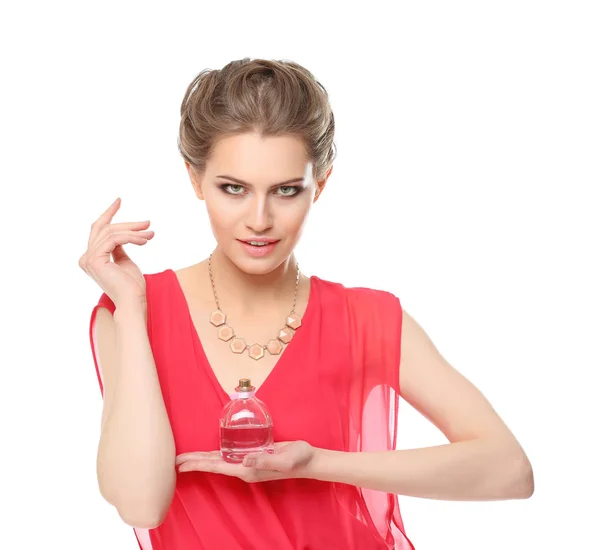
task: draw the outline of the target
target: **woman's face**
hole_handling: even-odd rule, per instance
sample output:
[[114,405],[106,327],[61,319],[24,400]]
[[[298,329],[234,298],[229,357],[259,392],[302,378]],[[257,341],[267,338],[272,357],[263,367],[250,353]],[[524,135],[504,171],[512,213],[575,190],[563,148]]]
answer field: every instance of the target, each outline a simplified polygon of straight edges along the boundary
[[[305,146],[297,137],[287,136],[260,138],[255,132],[225,137],[219,140],[203,174],[198,174],[186,163],[197,196],[205,201],[212,229],[219,247],[235,265],[247,273],[262,274],[270,272],[288,259],[300,238],[311,207],[331,172],[319,184],[314,180],[312,163],[307,158]],[[273,242],[265,246],[247,244],[250,240],[266,240]]]

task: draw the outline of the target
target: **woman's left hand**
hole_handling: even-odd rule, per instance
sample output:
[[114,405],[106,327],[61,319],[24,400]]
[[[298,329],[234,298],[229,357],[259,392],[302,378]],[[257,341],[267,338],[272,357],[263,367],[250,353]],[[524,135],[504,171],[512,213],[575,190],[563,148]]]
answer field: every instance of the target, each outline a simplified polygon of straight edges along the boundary
[[249,483],[293,478],[306,477],[307,469],[315,454],[315,448],[305,441],[275,442],[273,453],[262,452],[247,454],[242,463],[232,464],[225,461],[219,451],[182,453],[176,457],[176,468],[178,465],[178,472],[196,471],[216,473],[237,477]]

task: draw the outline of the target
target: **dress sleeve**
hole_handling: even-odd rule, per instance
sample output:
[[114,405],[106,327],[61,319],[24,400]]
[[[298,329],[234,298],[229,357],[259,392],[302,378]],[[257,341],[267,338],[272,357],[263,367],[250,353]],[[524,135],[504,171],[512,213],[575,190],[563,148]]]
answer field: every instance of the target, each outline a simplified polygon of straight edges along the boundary
[[[399,373],[401,351],[402,309],[399,297],[387,291],[358,287],[347,289],[349,343],[351,352],[348,394],[342,400],[347,406],[348,422],[343,424],[349,430],[345,438],[348,443],[348,450],[352,452],[374,452],[396,450],[400,391]],[[405,534],[397,495],[364,488],[356,488],[362,496],[365,508],[350,512],[363,522],[374,525],[391,548],[406,550],[414,548]]]
[[399,298],[390,292],[368,288],[357,287],[349,289],[348,297],[350,316],[350,327],[352,351],[355,367],[363,380],[364,390],[369,393],[375,386],[384,386],[393,389],[396,393],[400,393],[399,380],[400,348],[402,325],[402,308]]
[[114,303],[105,292],[100,297],[98,302],[94,307],[91,314],[89,329],[89,335],[92,354],[95,366],[100,389],[102,396],[104,395],[104,391],[102,369],[97,351],[96,328],[96,315],[99,307],[103,307],[109,310],[111,314],[114,314],[116,307]]

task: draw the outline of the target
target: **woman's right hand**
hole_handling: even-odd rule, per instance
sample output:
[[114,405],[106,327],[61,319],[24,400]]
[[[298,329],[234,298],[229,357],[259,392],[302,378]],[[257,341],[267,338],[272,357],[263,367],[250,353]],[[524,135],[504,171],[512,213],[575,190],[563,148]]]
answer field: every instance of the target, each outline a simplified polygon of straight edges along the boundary
[[[110,224],[111,220],[119,208],[121,202],[119,197],[92,225],[88,244],[88,248],[79,261],[79,266],[91,277],[96,281],[117,307],[121,304],[138,303],[146,303],[146,284],[145,279],[139,268],[130,258],[123,249],[123,244],[130,243],[144,246],[154,235],[154,231],[144,231],[149,225],[151,221]],[[114,261],[111,261],[111,253]]]

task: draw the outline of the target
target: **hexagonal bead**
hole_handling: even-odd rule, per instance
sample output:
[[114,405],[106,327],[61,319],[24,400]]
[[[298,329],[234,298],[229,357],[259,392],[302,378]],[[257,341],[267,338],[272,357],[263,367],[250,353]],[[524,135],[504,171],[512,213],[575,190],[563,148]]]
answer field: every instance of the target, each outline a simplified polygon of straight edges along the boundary
[[219,339],[226,341],[230,340],[234,335],[234,331],[229,325],[225,324],[219,328],[217,332]]
[[231,350],[235,353],[240,354],[246,349],[246,345],[245,341],[241,338],[235,338],[231,341],[230,346]]
[[266,348],[268,352],[272,355],[276,355],[280,354],[283,348],[283,346],[281,342],[277,339],[273,339],[268,341]]
[[291,313],[287,318],[286,324],[290,327],[295,330],[299,328],[301,325],[301,318],[295,313]]
[[284,327],[286,328],[281,329],[279,333],[278,338],[280,340],[284,343],[286,344],[290,342],[294,334],[294,331],[290,328]]
[[249,356],[254,359],[257,360],[263,357],[264,355],[264,349],[262,345],[256,343],[249,347]]
[[226,316],[222,311],[218,310],[217,310],[212,313],[210,317],[210,321],[213,325],[218,326],[219,326],[224,324],[226,320]]

